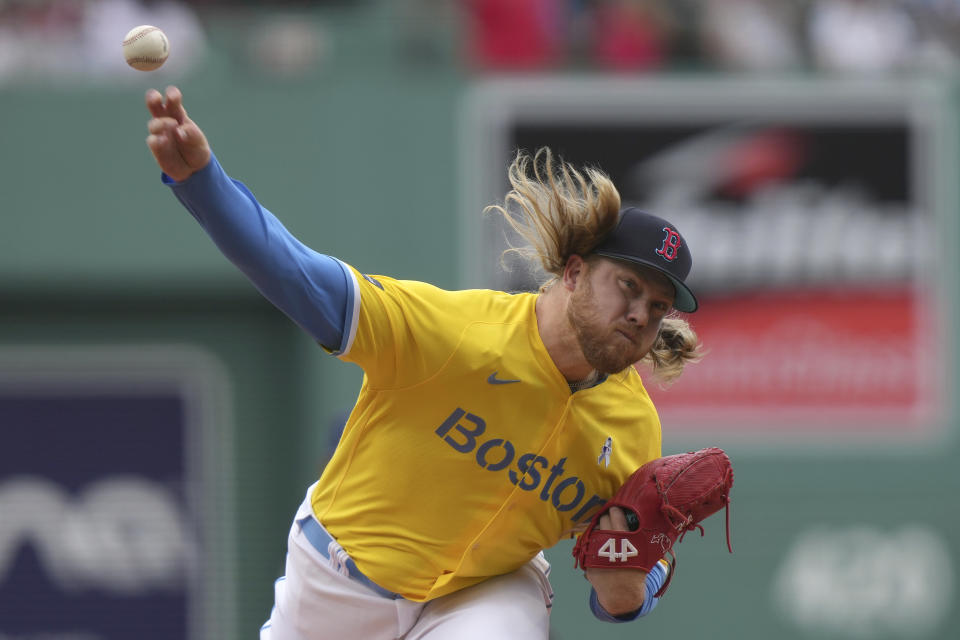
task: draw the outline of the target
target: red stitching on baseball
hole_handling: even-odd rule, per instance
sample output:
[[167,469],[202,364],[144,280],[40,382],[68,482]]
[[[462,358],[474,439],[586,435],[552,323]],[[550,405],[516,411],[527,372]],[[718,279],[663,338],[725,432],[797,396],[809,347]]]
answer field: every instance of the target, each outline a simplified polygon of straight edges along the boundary
[[159,28],[155,27],[151,27],[138,33],[132,37],[122,42],[122,46],[129,44],[155,31],[159,31]]

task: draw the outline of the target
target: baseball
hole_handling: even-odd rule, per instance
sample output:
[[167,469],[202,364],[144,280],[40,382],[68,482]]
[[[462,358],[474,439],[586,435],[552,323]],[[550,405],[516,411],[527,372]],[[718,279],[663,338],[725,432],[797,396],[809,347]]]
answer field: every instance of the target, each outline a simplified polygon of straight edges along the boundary
[[122,43],[123,54],[129,66],[140,71],[151,71],[157,69],[163,65],[169,54],[169,42],[163,31],[156,27],[148,25],[143,25],[132,28],[126,35]]

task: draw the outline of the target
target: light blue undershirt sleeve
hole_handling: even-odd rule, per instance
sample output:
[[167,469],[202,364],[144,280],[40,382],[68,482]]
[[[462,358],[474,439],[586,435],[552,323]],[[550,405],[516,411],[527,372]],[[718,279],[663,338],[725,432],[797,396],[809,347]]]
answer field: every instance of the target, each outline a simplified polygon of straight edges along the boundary
[[617,623],[628,622],[649,614],[656,606],[660,599],[653,596],[662,586],[667,574],[662,562],[657,562],[647,575],[645,582],[645,587],[647,596],[642,606],[634,612],[617,616],[612,615],[605,610],[599,602],[595,589],[591,588],[590,599],[590,608],[595,617],[601,621]]
[[314,251],[295,238],[274,215],[260,204],[246,186],[227,175],[213,156],[208,165],[182,182],[176,182],[164,174],[162,178],[185,208],[191,213],[225,256],[238,267],[261,293],[325,348],[337,354],[343,351],[353,317],[355,291],[353,274],[345,264],[334,258]]

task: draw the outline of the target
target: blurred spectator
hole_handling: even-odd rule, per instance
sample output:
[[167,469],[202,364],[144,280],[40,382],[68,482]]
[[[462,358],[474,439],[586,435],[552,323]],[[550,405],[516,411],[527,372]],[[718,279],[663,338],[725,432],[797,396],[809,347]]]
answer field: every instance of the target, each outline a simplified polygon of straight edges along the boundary
[[598,0],[594,5],[592,16],[593,29],[591,38],[593,62],[601,68],[619,70],[650,70],[662,67],[668,57],[670,22],[669,15],[661,3],[655,0]]
[[184,74],[202,59],[205,47],[205,35],[197,15],[188,4],[175,0],[86,0],[82,29],[85,63],[89,65],[88,74],[117,75],[129,71],[121,53],[120,42],[131,27],[143,24],[149,24],[161,28],[170,40],[170,57],[160,70],[171,76]]
[[171,55],[163,67],[154,73],[170,78],[184,74],[202,59],[205,48],[205,36],[197,16],[189,6],[175,0],[10,0],[0,3],[0,82],[7,80],[55,80],[59,82],[78,82],[126,80],[137,79],[139,73],[126,66],[122,53],[121,43],[126,33],[135,26],[149,24],[161,28],[170,40]]
[[920,42],[914,55],[916,65],[929,70],[949,70],[957,68],[960,61],[960,0],[904,0],[906,8],[914,20],[920,32]]
[[467,51],[468,60],[475,67],[488,70],[540,70],[556,66],[562,59],[565,45],[567,17],[563,0],[462,0],[466,19]]
[[27,0],[10,0],[0,3],[0,80],[21,75],[30,75],[42,69],[53,68],[65,72],[72,71],[80,58],[78,29],[83,17],[83,5],[77,2],[61,1],[32,2]]
[[918,34],[916,26],[902,3],[888,0],[816,0],[810,10],[808,26],[809,44],[815,65],[820,69],[833,72],[847,72],[870,73],[886,72],[907,68],[918,43]]
[[803,57],[797,24],[796,3],[784,2],[777,0],[701,0],[700,33],[706,64],[730,70],[760,72],[782,71],[796,69],[802,65]]
[[324,65],[330,48],[329,37],[326,30],[319,21],[307,19],[303,16],[279,11],[275,11],[258,19],[255,29],[251,29],[248,52],[252,67],[271,77],[285,79],[299,79]]

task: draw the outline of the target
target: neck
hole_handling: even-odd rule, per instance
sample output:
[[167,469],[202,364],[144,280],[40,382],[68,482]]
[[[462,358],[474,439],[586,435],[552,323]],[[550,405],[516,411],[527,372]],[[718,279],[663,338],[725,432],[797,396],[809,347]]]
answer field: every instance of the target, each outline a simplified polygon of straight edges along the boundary
[[569,386],[572,392],[573,392],[589,388],[595,385],[600,378],[600,374],[598,370],[593,370],[592,373],[585,378],[579,381],[568,381]]
[[577,383],[596,375],[596,370],[586,361],[574,330],[567,317],[565,303],[566,299],[555,285],[538,295],[536,303],[536,313],[540,337],[547,351],[557,368],[568,382]]

